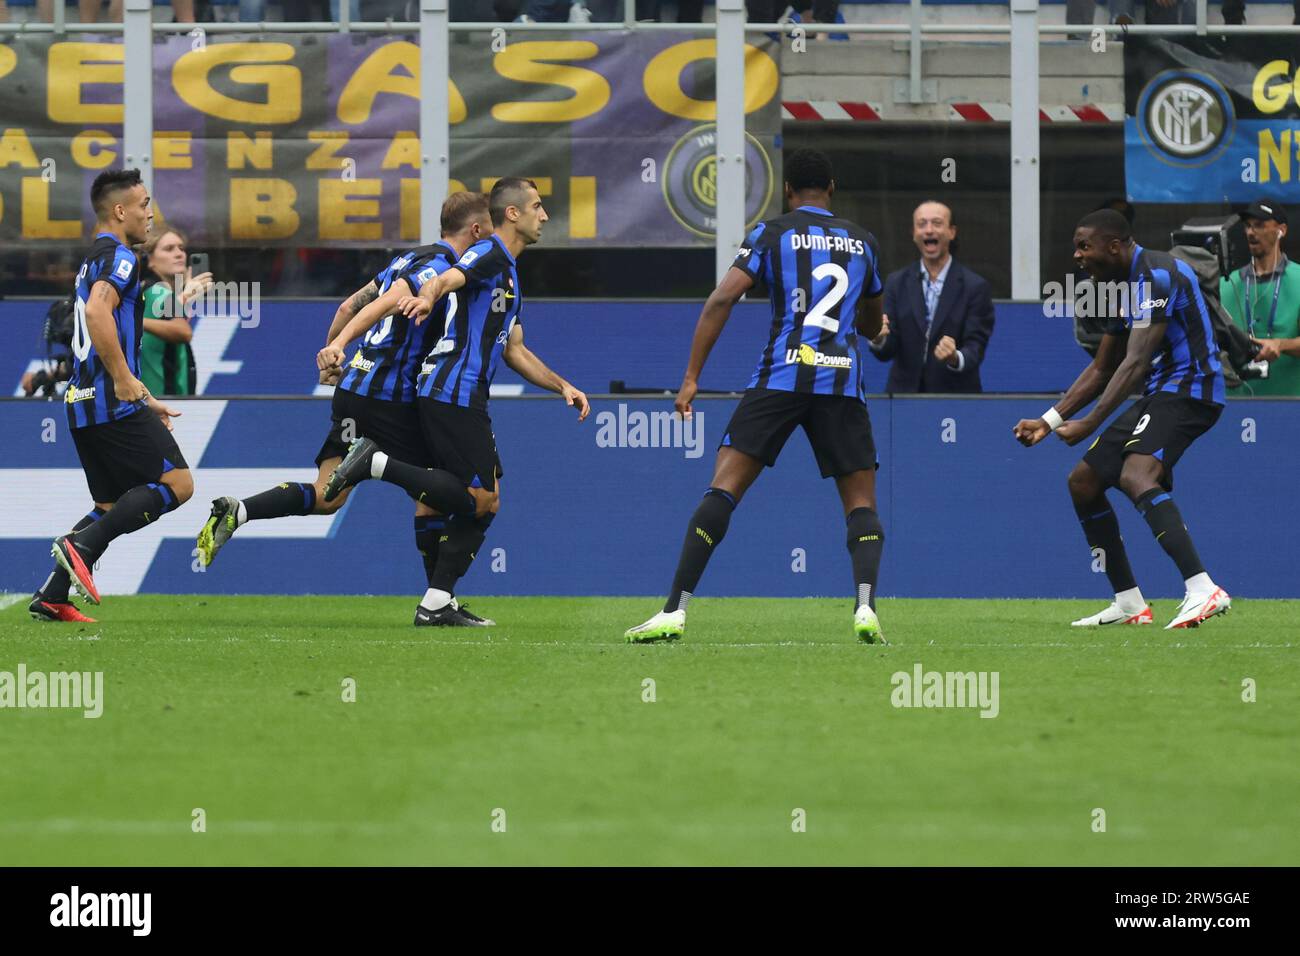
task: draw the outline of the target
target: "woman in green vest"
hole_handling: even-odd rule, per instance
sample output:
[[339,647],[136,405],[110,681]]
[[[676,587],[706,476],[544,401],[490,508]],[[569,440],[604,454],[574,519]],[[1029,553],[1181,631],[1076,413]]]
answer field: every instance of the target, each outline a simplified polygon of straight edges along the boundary
[[144,311],[144,334],[141,342],[140,379],[153,395],[194,395],[196,374],[190,344],[193,332],[184,306],[201,294],[213,281],[210,272],[193,277],[189,273],[185,235],[177,229],[168,227],[144,243],[143,252],[147,266],[143,293]]

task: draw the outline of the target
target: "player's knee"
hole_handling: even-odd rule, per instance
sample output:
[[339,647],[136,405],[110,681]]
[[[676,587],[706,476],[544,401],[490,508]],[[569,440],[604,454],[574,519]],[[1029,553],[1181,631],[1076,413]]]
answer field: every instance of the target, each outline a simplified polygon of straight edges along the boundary
[[738,506],[747,490],[748,486],[724,477],[723,479],[713,481],[706,492],[706,496],[710,494],[721,494],[730,504],[732,509]]
[[499,492],[495,490],[490,491],[478,486],[471,486],[466,489],[474,503],[474,514],[478,517],[490,514],[496,514],[499,509]]
[[1146,456],[1131,456],[1126,460],[1120,475],[1119,484],[1125,495],[1135,502],[1139,497],[1158,485],[1162,467],[1159,462]]
[[841,482],[839,488],[844,512],[846,517],[861,509],[866,509],[874,512],[877,506],[873,485],[865,482]]
[[852,553],[860,544],[870,542],[883,542],[884,530],[878,513],[871,506],[863,506],[854,509],[846,515],[847,535],[847,546]]
[[189,469],[183,470],[173,470],[164,476],[163,481],[176,497],[178,506],[185,503],[193,496],[194,486],[192,475]]
[[312,513],[319,515],[332,515],[341,509],[348,499],[351,488],[345,488],[331,501],[326,501],[324,495],[324,482],[315,486],[316,495]]
[[1080,462],[1070,473],[1067,480],[1070,493],[1073,500],[1081,502],[1094,501],[1101,493],[1100,482],[1095,472],[1084,463]]

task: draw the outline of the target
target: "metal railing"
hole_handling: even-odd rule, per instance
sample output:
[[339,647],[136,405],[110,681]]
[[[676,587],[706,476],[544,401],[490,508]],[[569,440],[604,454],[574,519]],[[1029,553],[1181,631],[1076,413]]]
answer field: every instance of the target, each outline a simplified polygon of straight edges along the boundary
[[[1039,40],[1046,36],[1300,34],[1300,26],[1212,26],[1207,24],[1207,0],[1198,0],[1196,25],[1147,26],[1039,24],[1037,0],[1010,0],[1008,22],[995,24],[923,24],[920,0],[912,0],[907,24],[828,24],[746,23],[744,0],[717,0],[714,23],[639,23],[634,20],[635,0],[624,0],[624,20],[606,23],[547,23],[449,22],[448,0],[420,0],[418,21],[350,22],[347,2],[340,2],[340,22],[153,23],[151,0],[124,0],[123,23],[67,24],[64,14],[65,0],[55,0],[52,23],[0,24],[0,35],[87,33],[122,34],[125,43],[124,102],[124,161],[139,167],[147,183],[152,183],[152,35],[161,34],[335,33],[418,34],[421,57],[419,123],[421,196],[444,196],[450,180],[450,135],[447,111],[437,106],[444,101],[449,75],[449,37],[453,33],[543,34],[549,32],[712,32],[717,40],[717,205],[716,266],[719,277],[727,270],[744,237],[744,33],[775,33],[788,37],[800,28],[807,34],[828,33],[909,38],[909,98],[914,103],[922,100],[922,42],[925,37],[1008,36],[1011,50],[1011,295],[1019,300],[1039,297]],[[438,203],[421,202],[421,242],[432,242],[438,237]]]

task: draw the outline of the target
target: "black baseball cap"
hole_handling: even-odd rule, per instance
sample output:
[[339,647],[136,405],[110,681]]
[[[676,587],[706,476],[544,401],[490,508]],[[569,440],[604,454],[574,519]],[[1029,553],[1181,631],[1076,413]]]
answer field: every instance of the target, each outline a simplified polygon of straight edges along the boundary
[[1281,204],[1269,199],[1253,201],[1242,213],[1243,218],[1250,218],[1262,220],[1274,220],[1280,224],[1287,224],[1286,210]]

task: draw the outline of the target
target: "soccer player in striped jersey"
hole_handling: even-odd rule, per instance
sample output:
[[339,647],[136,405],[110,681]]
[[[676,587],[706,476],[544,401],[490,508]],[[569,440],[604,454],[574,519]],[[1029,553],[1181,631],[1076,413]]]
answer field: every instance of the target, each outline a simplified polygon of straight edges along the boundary
[[[520,178],[503,178],[495,184],[488,199],[494,233],[470,247],[458,261],[399,303],[399,310],[424,327],[434,325],[440,337],[429,353],[421,375],[418,404],[421,426],[435,465],[429,470],[364,440],[354,445],[325,488],[326,501],[367,477],[399,485],[418,500],[431,500],[435,492],[446,495],[446,475],[454,475],[463,499],[459,506],[439,509],[449,515],[446,535],[427,591],[417,611],[416,624],[467,623],[444,620],[454,606],[454,585],[468,570],[498,509],[502,469],[487,408],[490,384],[501,359],[529,382],[561,395],[585,419],[590,409],[585,394],[563,379],[525,347],[519,315],[523,299],[516,267],[517,258],[527,246],[538,241],[547,217],[534,182]],[[341,349],[371,317],[364,311],[332,345]],[[469,497],[487,493],[492,501],[486,510],[472,508]]]
[[[1194,270],[1168,253],[1145,249],[1133,241],[1127,219],[1108,208],[1085,216],[1074,230],[1075,262],[1104,288],[1120,289],[1120,315],[1111,316],[1096,356],[1061,399],[1040,418],[1020,421],[1013,430],[1020,443],[1031,447],[1053,432],[1069,445],[1076,445],[1094,432],[1145,379],[1145,395],[1126,410],[1093,443],[1069,476],[1069,492],[1090,548],[1104,554],[1105,570],[1116,596],[1100,613],[1072,622],[1074,626],[1152,623],[1153,615],[1136,582],[1105,490],[1116,486],[1132,501],[1185,580],[1185,598],[1166,629],[1192,627],[1229,609],[1231,597],[1208,576],[1172,496],[1174,466],[1193,441],[1214,426],[1224,408],[1225,386],[1213,327]],[[1097,403],[1085,417],[1069,419],[1095,399]]]
[[97,219],[94,242],[76,277],[72,373],[65,396],[72,435],[95,507],[68,534],[56,538],[51,549],[57,564],[28,607],[34,619],[52,621],[92,621],[68,601],[72,585],[92,604],[101,603],[91,570],[114,538],[140,530],[186,502],[193,493],[192,476],[172,434],[170,418],[181,414],[158,402],[139,379],[140,345],[143,328],[143,307],[140,295],[140,262],[130,246],[145,242],[152,224],[151,199],[137,169],[112,169],[98,175],[91,186],[91,200]]
[[884,531],[875,508],[876,459],[857,338],[878,336],[882,323],[880,263],[875,237],[858,225],[829,212],[834,186],[830,160],[818,150],[796,150],[785,162],[785,196],[791,212],[758,225],[746,239],[733,264],[705,304],[696,327],[687,369],[675,404],[678,412],[689,418],[701,371],[736,302],[761,279],[769,293],[773,314],[767,346],[721,440],[712,482],[689,523],[671,590],[662,611],[624,634],[630,643],[678,639],[684,632],[687,607],[709,560],[726,533],[734,509],[765,466],[772,466],[795,428],[802,425],[824,478],[833,476],[842,501],[856,591],[855,632],[864,643],[885,642],[874,606]]
[[[344,351],[327,345],[316,357],[322,383],[335,384],[331,428],[316,459],[319,474],[314,484],[287,482],[248,498],[223,497],[214,501],[211,515],[198,536],[199,559],[207,566],[239,527],[248,521],[293,515],[332,514],[344,505],[347,496],[325,497],[325,483],[342,460],[351,441],[365,436],[388,452],[425,468],[432,463],[415,408],[417,378],[422,362],[439,335],[435,325],[417,325],[397,309],[397,303],[450,266],[477,241],[490,233],[487,196],[462,191],[448,197],[441,210],[441,241],[397,255],[372,281],[338,307],[326,343],[337,341],[345,330],[357,330],[346,341],[366,334],[346,368],[342,366]],[[431,578],[447,523],[436,505],[462,505],[464,492],[456,480],[444,475],[443,488],[416,502],[415,537],[427,578]],[[457,605],[447,613],[462,623],[485,622]],[[479,493],[486,509],[487,492]]]

